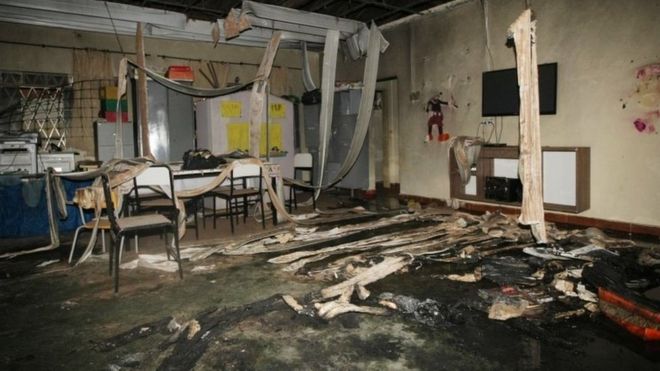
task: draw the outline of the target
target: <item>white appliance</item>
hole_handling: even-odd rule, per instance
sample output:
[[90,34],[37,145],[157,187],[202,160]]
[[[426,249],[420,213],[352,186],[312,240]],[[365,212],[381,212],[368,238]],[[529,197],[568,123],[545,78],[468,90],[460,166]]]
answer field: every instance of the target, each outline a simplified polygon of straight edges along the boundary
[[75,169],[75,154],[72,152],[53,152],[51,153],[38,153],[38,170],[40,173],[45,172],[45,169],[49,168],[53,168],[57,172],[73,172]]
[[[115,158],[115,141],[117,126],[116,122],[108,122],[102,119],[100,119],[94,122],[95,152],[95,156],[98,161],[104,162]],[[122,123],[122,134],[123,154],[125,159],[131,159],[135,157],[135,151],[134,128],[132,122]]]
[[26,133],[8,134],[0,134],[0,173],[18,173],[33,174],[37,173],[37,154],[38,134],[33,132],[24,132]]

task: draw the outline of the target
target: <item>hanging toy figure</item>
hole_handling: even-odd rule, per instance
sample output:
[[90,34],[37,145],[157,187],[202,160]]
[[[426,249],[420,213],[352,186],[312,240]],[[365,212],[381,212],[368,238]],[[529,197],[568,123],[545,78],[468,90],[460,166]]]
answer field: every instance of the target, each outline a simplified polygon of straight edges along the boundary
[[440,100],[440,95],[443,93],[438,93],[430,99],[427,103],[426,107],[426,111],[428,115],[428,133],[426,137],[425,142],[433,141],[433,125],[437,126],[438,134],[437,140],[440,142],[445,141],[449,139],[449,133],[443,133],[443,120],[442,105],[449,105],[449,103],[445,101]]

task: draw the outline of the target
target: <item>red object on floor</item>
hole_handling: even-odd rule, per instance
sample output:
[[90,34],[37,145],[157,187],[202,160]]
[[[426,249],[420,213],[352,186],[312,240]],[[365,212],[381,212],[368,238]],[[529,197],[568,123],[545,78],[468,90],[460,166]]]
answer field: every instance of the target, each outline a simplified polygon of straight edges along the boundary
[[172,80],[189,81],[194,81],[194,74],[192,68],[189,66],[172,65],[174,66],[169,66],[167,73],[167,77]]
[[657,312],[607,289],[599,287],[598,291],[599,299],[612,305],[620,309],[626,315],[609,312],[604,312],[606,316],[626,329],[630,333],[647,341],[660,341],[660,313]]

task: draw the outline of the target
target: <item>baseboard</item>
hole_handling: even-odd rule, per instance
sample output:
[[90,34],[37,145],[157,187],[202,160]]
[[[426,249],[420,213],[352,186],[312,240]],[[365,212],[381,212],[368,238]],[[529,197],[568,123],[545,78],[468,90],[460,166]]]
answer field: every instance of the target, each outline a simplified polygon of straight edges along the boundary
[[[650,236],[660,237],[660,226],[654,226],[618,221],[614,221],[571,214],[567,214],[552,212],[545,212],[545,217],[546,221],[560,224],[585,227],[595,227],[600,229],[624,233],[629,235]],[[487,211],[493,212],[498,211],[506,214],[515,215],[520,215],[520,208],[493,204],[467,202],[461,200],[461,205],[460,210],[471,212],[476,212],[483,213]],[[421,204],[438,203],[444,203],[444,200],[419,196],[401,194],[400,199],[413,199]]]

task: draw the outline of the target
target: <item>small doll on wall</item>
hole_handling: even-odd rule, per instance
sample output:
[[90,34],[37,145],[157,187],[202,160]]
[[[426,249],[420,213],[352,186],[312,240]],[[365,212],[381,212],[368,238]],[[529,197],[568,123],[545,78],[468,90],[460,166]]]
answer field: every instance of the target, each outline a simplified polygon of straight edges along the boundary
[[444,101],[439,98],[442,93],[438,93],[431,98],[427,103],[426,107],[426,111],[428,116],[427,127],[428,125],[428,133],[425,139],[425,143],[433,140],[433,125],[437,126],[438,134],[437,140],[440,142],[445,141],[449,139],[449,134],[443,132],[443,120],[442,105],[449,105],[449,102]]

